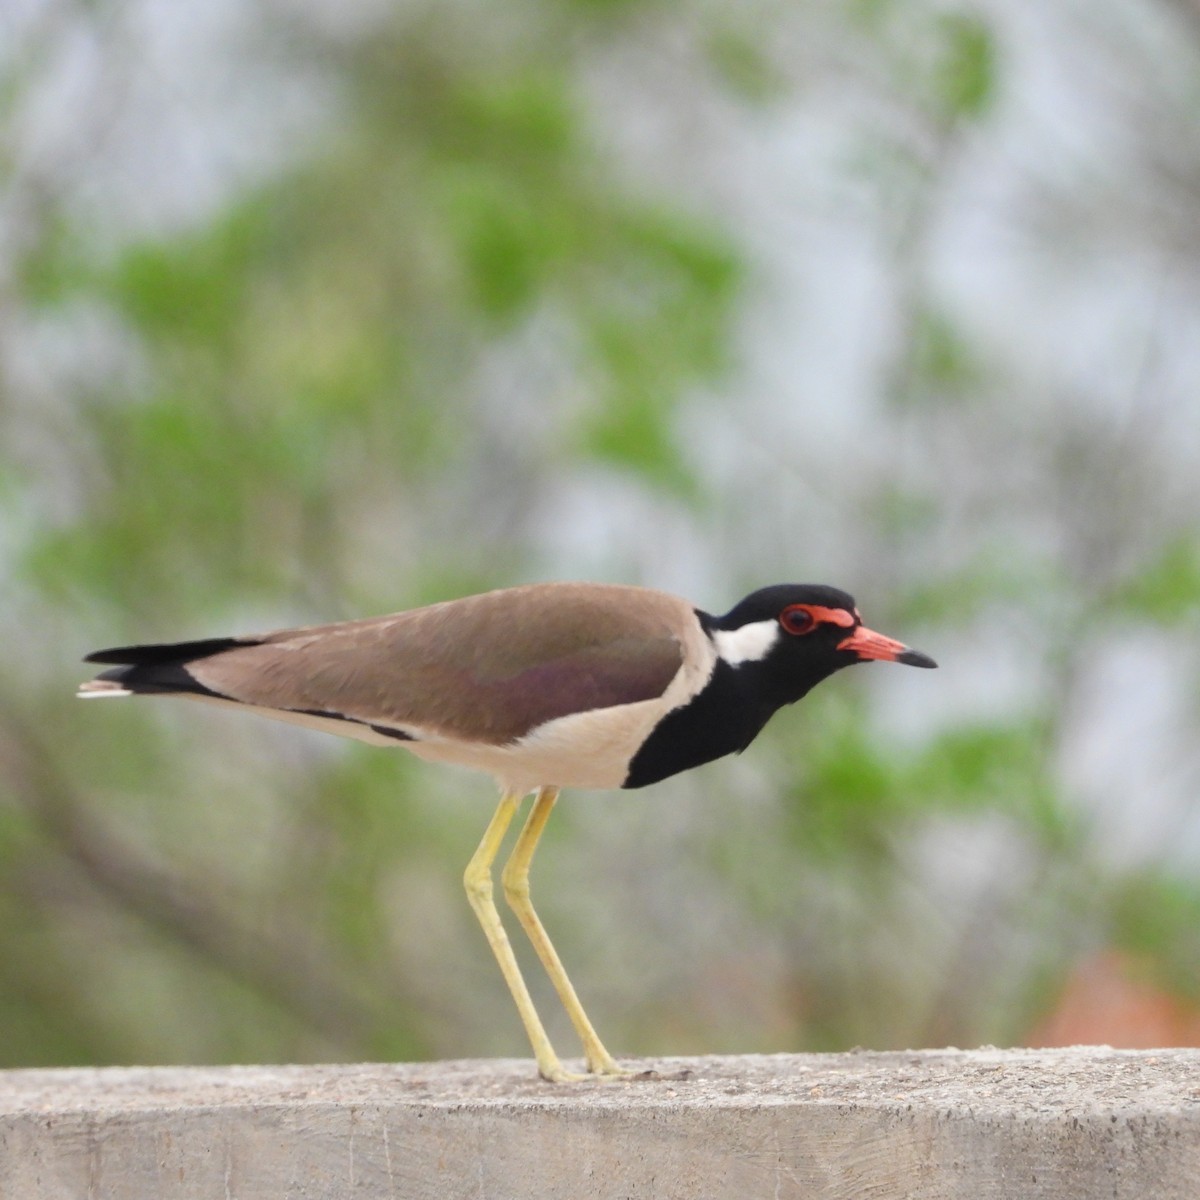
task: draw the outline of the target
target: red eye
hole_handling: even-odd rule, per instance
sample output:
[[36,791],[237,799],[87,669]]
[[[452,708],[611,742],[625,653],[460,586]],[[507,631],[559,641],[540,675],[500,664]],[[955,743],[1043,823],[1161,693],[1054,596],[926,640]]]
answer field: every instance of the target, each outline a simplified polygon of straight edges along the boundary
[[801,605],[791,605],[782,611],[779,618],[780,623],[785,632],[792,635],[802,635],[810,632],[816,627],[816,618],[810,609]]

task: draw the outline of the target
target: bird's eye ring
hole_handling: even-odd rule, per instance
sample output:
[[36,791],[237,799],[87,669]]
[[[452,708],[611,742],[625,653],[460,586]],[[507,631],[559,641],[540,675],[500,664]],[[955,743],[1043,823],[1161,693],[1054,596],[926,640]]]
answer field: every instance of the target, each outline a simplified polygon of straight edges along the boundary
[[779,622],[786,633],[793,635],[801,635],[809,633],[816,627],[816,619],[812,611],[804,605],[789,605],[780,613]]

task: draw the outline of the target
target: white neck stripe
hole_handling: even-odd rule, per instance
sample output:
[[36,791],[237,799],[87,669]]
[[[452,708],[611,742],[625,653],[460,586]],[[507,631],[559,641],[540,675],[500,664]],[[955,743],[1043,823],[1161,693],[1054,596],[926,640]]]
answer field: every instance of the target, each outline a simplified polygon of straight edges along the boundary
[[765,658],[779,637],[779,624],[774,618],[748,624],[733,630],[715,630],[712,636],[719,657],[732,666],[749,661],[760,661]]

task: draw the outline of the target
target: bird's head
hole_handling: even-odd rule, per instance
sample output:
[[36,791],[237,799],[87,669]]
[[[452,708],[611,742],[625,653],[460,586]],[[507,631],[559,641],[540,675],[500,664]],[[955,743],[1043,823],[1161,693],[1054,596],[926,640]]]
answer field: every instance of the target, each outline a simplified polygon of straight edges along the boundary
[[884,660],[931,669],[937,665],[931,657],[865,627],[852,597],[841,590],[824,585],[782,584],[756,590],[723,616],[712,619],[709,629],[719,657],[732,667],[753,677],[754,688],[766,702],[775,706],[796,701],[819,682],[843,667],[870,660]]

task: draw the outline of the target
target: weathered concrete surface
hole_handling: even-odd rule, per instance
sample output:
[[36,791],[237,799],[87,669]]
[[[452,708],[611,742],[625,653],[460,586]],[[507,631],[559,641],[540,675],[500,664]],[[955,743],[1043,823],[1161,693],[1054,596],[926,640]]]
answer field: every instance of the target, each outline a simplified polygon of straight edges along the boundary
[[422,1200],[582,1200],[593,1197],[942,1200],[1014,1198],[1168,1200],[1200,1199],[1200,1050],[1133,1052],[1080,1048],[1048,1051],[949,1051],[670,1060],[647,1065],[694,1072],[687,1079],[552,1086],[535,1080],[529,1061],[451,1062],[430,1065],[38,1070],[0,1072],[0,1196],[7,1200],[234,1200],[383,1197]]

